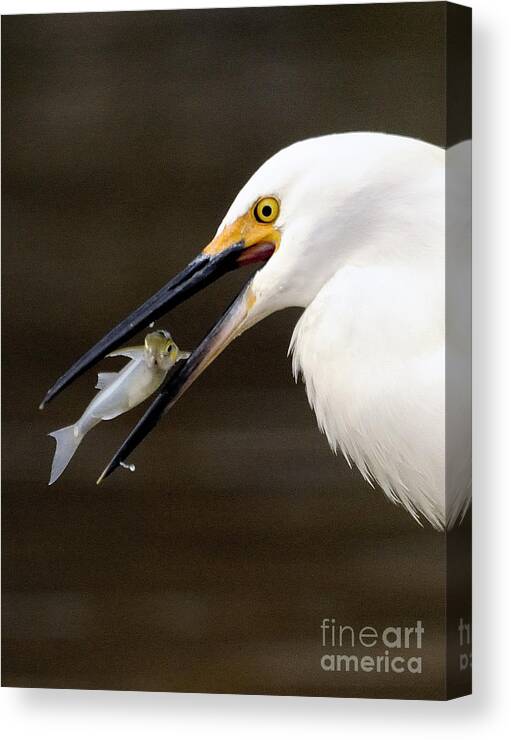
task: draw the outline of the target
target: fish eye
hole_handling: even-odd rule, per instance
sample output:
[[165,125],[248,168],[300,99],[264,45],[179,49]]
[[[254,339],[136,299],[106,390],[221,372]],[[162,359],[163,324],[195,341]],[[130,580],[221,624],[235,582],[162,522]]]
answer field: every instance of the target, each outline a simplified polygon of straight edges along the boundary
[[276,220],[280,210],[279,203],[275,197],[264,197],[257,202],[254,208],[254,216],[256,220],[262,223],[270,223]]

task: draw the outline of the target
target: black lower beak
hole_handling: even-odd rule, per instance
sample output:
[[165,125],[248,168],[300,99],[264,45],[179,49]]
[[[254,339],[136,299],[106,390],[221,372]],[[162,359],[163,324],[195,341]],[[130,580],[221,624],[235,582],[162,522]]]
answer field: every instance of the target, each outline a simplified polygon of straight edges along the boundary
[[251,280],[193,352],[187,361],[181,364],[176,372],[167,379],[157,396],[112,459],[101,475],[97,482],[99,484],[124,462],[131,453],[155,426],[161,418],[179,399],[206,368],[222,351],[231,341],[250,325],[248,317],[250,301]]
[[65,388],[99,360],[135,335],[139,331],[214,281],[227,272],[235,269],[245,262],[243,254],[251,251],[245,249],[245,244],[241,241],[213,256],[201,254],[188,265],[184,270],[171,280],[130,315],[111,330],[67,370],[48,391],[40,406],[41,409]]

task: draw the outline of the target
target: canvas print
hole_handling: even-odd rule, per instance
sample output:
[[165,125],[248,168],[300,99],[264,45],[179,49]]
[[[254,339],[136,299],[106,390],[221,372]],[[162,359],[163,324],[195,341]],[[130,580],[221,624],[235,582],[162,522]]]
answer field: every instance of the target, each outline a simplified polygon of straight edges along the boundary
[[471,468],[470,340],[470,10],[448,2],[11,16],[2,18],[3,116],[3,684],[8,686],[445,699],[471,692],[470,540]]

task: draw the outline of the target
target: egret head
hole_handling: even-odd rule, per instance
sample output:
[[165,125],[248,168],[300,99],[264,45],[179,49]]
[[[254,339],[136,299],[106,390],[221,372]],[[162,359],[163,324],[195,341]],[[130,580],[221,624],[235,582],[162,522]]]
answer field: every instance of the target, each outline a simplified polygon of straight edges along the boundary
[[[347,261],[367,261],[382,258],[375,253],[383,247],[385,260],[406,241],[407,224],[418,224],[413,195],[418,186],[410,181],[418,175],[426,198],[429,173],[423,162],[416,164],[417,142],[411,139],[365,133],[326,136],[299,142],[280,151],[265,162],[247,181],[230,206],[212,241],[203,250],[202,255],[215,260],[237,248],[236,266],[257,262],[262,263],[245,291],[247,315],[240,329],[247,328],[273,312],[288,307],[307,307],[330,277]],[[420,228],[427,234],[428,224],[420,224]],[[431,146],[431,156],[435,156],[436,148]]]
[[291,306],[306,307],[324,284],[338,268],[349,248],[348,238],[343,249],[342,231],[353,229],[354,220],[362,220],[366,225],[371,217],[364,213],[364,196],[359,203],[357,196],[363,196],[363,173],[368,155],[367,149],[349,143],[350,136],[342,137],[334,135],[300,142],[280,151],[261,166],[243,187],[228,210],[214,238],[202,252],[212,257],[221,254],[236,244],[242,244],[245,250],[238,256],[238,265],[258,261],[263,263],[247,288],[247,327],[275,311]]
[[[413,205],[427,197],[428,168],[424,158],[417,162],[417,146],[413,139],[365,133],[326,136],[300,142],[278,152],[261,166],[238,193],[212,240],[187,267],[105,336],[64,374],[47,393],[43,405],[99,359],[170,310],[227,272],[257,262],[259,268],[234,301],[189,358],[163,387],[157,400],[141,423],[149,429],[167,409],[234,338],[273,312],[291,306],[306,307],[346,260],[374,260],[382,257],[374,253],[375,248],[406,249],[408,223],[427,234],[428,223],[418,223]],[[419,172],[420,188],[408,175]],[[137,441],[144,436],[137,427]],[[431,147],[431,158],[435,157],[436,148]]]

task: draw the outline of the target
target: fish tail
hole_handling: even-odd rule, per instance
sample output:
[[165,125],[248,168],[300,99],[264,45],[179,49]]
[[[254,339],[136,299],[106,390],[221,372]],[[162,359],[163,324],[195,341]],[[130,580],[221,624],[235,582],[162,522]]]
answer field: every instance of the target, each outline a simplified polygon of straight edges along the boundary
[[84,436],[83,434],[75,435],[75,424],[50,432],[49,436],[53,437],[56,441],[56,448],[53,459],[49,484],[52,485],[60,476],[67,466],[77,449]]

